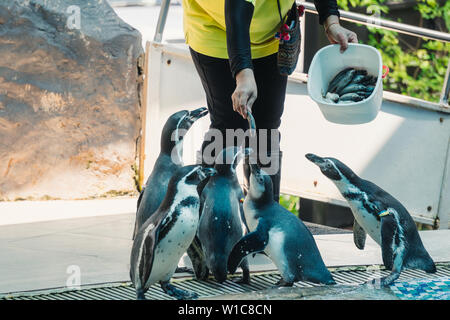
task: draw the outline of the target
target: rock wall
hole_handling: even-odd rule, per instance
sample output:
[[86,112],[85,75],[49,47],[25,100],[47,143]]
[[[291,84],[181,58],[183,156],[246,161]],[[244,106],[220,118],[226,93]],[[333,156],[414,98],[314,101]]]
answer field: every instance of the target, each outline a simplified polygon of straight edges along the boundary
[[122,21],[105,0],[0,0],[0,200],[35,199],[73,199],[95,197],[107,194],[135,192],[134,166],[138,157],[138,142],[140,131],[140,73],[138,62],[143,52],[140,33]]

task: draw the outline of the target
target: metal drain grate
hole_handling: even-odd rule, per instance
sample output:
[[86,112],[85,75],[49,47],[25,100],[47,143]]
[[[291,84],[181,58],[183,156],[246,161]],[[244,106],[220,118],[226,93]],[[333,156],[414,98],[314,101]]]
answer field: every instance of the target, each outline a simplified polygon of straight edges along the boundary
[[[2,297],[0,300],[131,300],[135,299],[135,292],[130,283],[110,283],[77,290],[61,289],[54,289],[44,293],[24,293],[14,294]],[[276,272],[252,274],[251,281],[251,285],[239,284],[229,280],[221,284],[214,281],[214,280],[200,281],[190,278],[178,279],[172,281],[179,288],[197,292],[200,297],[209,297],[226,294],[242,293],[266,289],[272,287],[280,279],[280,275]],[[333,277],[338,284],[347,285],[352,285],[361,284],[371,279],[387,275],[389,271],[380,268],[376,266],[372,268],[366,267],[340,268],[335,268],[331,269]],[[437,272],[434,274],[428,274],[419,270],[404,270],[398,280],[398,282],[424,278],[431,279],[446,277],[450,277],[450,265],[437,265]],[[164,293],[157,283],[150,288],[146,294],[146,299],[167,300],[172,300],[174,298]],[[321,286],[321,284],[300,281],[294,284],[297,287],[308,287]]]

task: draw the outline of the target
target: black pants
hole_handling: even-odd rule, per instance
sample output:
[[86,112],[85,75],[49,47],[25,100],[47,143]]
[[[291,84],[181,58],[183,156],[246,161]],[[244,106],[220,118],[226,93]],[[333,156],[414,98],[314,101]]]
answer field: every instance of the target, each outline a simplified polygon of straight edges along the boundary
[[[190,49],[193,60],[199,75],[206,94],[208,107],[211,120],[210,128],[217,129],[223,131],[226,129],[248,129],[248,124],[247,120],[242,118],[240,114],[234,111],[231,97],[236,87],[236,82],[232,75],[230,68],[228,59],[223,59],[207,56]],[[269,56],[252,60],[254,69],[254,74],[257,86],[258,94],[257,98],[252,107],[252,112],[258,129],[278,129],[281,123],[281,118],[284,108],[284,104],[287,80],[287,77],[280,75],[277,66],[277,53]],[[270,135],[267,135],[268,139],[267,144],[273,152],[279,152],[270,143]],[[211,142],[205,140],[202,146],[203,151],[206,145]]]

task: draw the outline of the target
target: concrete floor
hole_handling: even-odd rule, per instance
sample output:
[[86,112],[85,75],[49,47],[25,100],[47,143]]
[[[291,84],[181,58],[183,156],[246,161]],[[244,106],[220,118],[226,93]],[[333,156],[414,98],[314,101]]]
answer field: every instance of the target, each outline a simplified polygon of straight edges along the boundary
[[[70,276],[70,266],[76,266],[80,269],[81,285],[121,281],[129,281],[129,256],[132,243],[131,236],[133,230],[135,213],[131,213],[92,217],[0,226],[0,293],[7,293],[59,287],[65,287]],[[380,247],[371,240],[367,238],[366,249],[362,252],[353,245],[352,234],[323,234],[314,236],[325,263],[328,267],[337,266],[382,264]],[[436,262],[450,261],[450,230],[420,232],[424,244]],[[251,271],[275,270],[273,264],[265,256],[257,255],[251,262]],[[183,264],[190,265],[187,257]]]

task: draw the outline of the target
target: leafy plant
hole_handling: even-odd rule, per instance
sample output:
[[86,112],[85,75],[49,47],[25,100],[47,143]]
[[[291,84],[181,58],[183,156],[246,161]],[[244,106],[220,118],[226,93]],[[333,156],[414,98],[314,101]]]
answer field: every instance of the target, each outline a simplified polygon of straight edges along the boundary
[[[450,44],[443,42],[418,38],[415,44],[408,43],[399,38],[398,33],[393,31],[368,27],[369,32],[368,43],[378,49],[382,55],[383,63],[389,67],[390,71],[389,75],[384,81],[384,88],[390,91],[434,102],[439,101],[449,60]],[[418,26],[423,27],[424,20],[433,20],[437,30],[447,33],[450,28],[450,1],[441,4],[435,0],[418,0],[415,9],[422,15]],[[379,14],[388,13],[390,9],[386,5],[387,0],[337,0],[338,5],[345,10],[357,7],[366,7],[366,14]],[[402,48],[402,44],[407,49]]]
[[280,200],[279,202],[282,206],[295,215],[298,216],[299,197],[289,195],[285,194],[280,194]]

